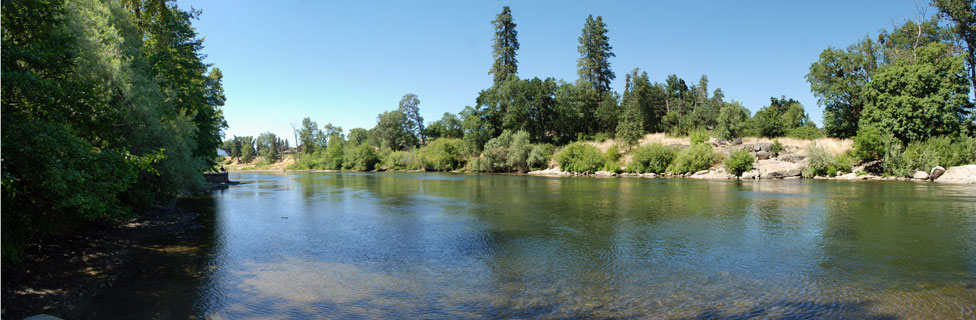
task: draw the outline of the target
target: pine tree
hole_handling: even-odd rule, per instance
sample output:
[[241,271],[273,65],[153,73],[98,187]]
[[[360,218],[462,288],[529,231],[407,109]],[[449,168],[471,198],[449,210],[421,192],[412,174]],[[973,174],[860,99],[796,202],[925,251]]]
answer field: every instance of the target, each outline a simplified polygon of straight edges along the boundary
[[601,16],[597,16],[595,20],[592,15],[588,15],[582,33],[579,39],[578,51],[581,56],[578,61],[578,74],[580,79],[590,83],[599,94],[610,90],[610,82],[615,78],[615,74],[610,68],[609,57],[616,57],[612,52],[612,46],[610,46],[606,26],[603,22]]
[[627,74],[625,78],[625,89],[622,104],[622,110],[616,130],[616,139],[629,147],[635,145],[639,140],[643,131],[643,117],[641,113],[641,93],[638,89],[636,83],[639,80],[638,69],[634,69],[631,73]]
[[517,63],[516,52],[519,48],[519,44],[517,38],[516,24],[512,22],[512,17],[510,8],[506,5],[500,14],[492,21],[495,31],[493,46],[492,45],[494,62],[489,73],[493,75],[494,85],[497,86],[506,80],[508,76],[517,74]]

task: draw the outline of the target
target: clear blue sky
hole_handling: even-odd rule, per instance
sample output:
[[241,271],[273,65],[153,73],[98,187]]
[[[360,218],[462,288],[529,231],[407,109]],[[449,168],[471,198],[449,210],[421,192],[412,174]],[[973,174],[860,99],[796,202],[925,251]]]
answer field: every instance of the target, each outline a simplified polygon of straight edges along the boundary
[[546,77],[575,81],[578,38],[587,14],[602,15],[616,56],[610,63],[617,76],[612,88],[622,93],[624,74],[636,67],[646,70],[653,81],[662,82],[672,72],[692,84],[703,74],[708,75],[710,90],[722,87],[727,100],[739,100],[752,112],[769,103],[769,97],[783,95],[801,101],[814,121],[821,124],[821,111],[804,78],[810,65],[827,46],[844,47],[865,36],[918,17],[914,0],[865,1],[398,1],[253,1],[197,0],[179,2],[180,7],[202,9],[203,15],[194,24],[205,40],[206,61],[222,69],[227,102],[223,110],[229,125],[225,136],[256,135],[267,130],[292,140],[291,126],[309,116],[320,125],[332,123],[348,130],[355,127],[372,128],[379,113],[395,108],[403,93],[418,94],[421,113],[428,122],[439,119],[444,112],[458,113],[465,105],[473,105],[478,92],[490,86],[491,42],[493,31],[490,22],[505,4],[511,7],[519,35],[518,70],[521,78]]

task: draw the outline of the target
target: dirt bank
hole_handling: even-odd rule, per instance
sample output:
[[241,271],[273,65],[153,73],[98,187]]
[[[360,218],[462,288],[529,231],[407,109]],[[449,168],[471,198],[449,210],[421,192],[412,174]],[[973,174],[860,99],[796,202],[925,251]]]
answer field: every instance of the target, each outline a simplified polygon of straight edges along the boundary
[[[100,293],[122,281],[140,275],[131,268],[141,257],[175,246],[185,246],[202,226],[198,220],[199,214],[187,211],[173,205],[153,209],[139,218],[121,223],[101,223],[89,225],[68,235],[46,238],[30,244],[25,250],[21,262],[2,264],[2,295],[3,305],[0,317],[7,319],[19,319],[41,313],[72,319],[92,317],[93,299]],[[146,272],[162,276],[158,273]]]

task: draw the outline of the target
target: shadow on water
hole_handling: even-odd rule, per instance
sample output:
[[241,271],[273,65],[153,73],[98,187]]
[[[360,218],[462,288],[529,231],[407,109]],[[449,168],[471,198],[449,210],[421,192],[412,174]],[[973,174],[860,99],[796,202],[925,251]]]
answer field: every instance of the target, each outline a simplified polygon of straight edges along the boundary
[[[201,317],[207,309],[207,305],[201,305],[198,294],[206,291],[214,285],[211,278],[212,270],[218,255],[214,237],[216,202],[212,196],[201,197],[181,200],[177,205],[187,211],[199,214],[189,233],[180,237],[156,237],[136,247],[131,260],[126,263],[120,273],[128,278],[114,286],[103,290],[91,300],[91,312],[77,318],[103,319],[184,319]],[[227,192],[223,190],[214,193]]]

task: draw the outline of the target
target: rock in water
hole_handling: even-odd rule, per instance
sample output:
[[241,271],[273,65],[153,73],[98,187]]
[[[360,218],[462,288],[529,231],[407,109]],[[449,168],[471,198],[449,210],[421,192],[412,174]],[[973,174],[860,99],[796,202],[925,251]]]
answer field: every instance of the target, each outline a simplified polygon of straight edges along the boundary
[[775,160],[758,160],[756,166],[761,179],[782,178],[796,176],[800,176],[805,166],[801,164],[794,163]]
[[923,171],[916,171],[913,176],[913,179],[922,180],[926,180],[929,178],[929,174]]
[[937,167],[932,168],[929,174],[929,177],[934,180],[939,178],[946,170],[944,167],[940,166],[935,166]]
[[976,184],[976,165],[966,165],[962,166],[951,167],[942,174],[934,181],[942,183],[965,184]]

